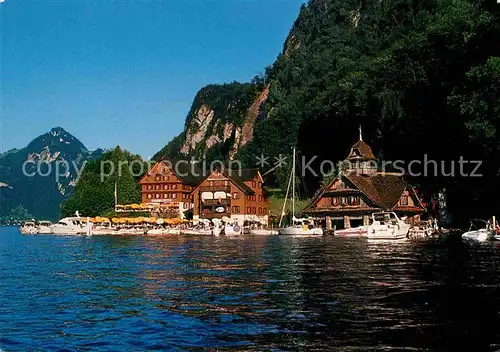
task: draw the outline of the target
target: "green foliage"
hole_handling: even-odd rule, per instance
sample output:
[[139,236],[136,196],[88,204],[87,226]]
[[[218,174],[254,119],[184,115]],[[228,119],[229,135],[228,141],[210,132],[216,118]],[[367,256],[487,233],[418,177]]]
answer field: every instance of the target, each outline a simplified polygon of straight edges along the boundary
[[81,215],[86,216],[108,215],[114,211],[114,196],[115,182],[117,186],[117,197],[119,204],[124,204],[139,203],[141,199],[140,185],[137,182],[148,169],[140,157],[132,154],[117,147],[117,148],[107,152],[100,158],[94,161],[88,162],[76,185],[74,196],[63,203],[62,210],[62,216],[74,215],[75,211],[79,211]]
[[19,206],[14,207],[7,213],[3,216],[0,217],[0,223],[11,221],[25,221],[34,219],[33,215],[29,213],[27,209],[23,206],[21,205],[17,205]]
[[[259,81],[271,84],[269,98],[263,108],[263,114],[254,125],[254,140],[239,151],[238,157],[249,165],[255,164],[255,155],[277,156],[281,154],[289,155],[291,146],[296,146],[307,159],[317,155],[316,168],[322,160],[339,161],[346,157],[350,147],[357,139],[357,127],[362,124],[364,137],[385,160],[401,160],[407,163],[413,160],[423,160],[424,155],[433,160],[483,160],[482,178],[420,177],[414,181],[431,193],[446,187],[450,193],[449,210],[468,216],[484,216],[500,209],[500,194],[490,192],[495,189],[500,170],[499,143],[500,89],[499,85],[500,47],[500,8],[492,0],[382,0],[361,2],[354,0],[312,0],[304,5],[286,40],[282,53]],[[279,169],[271,176],[281,189],[287,189],[287,170]],[[317,190],[323,178],[307,175],[304,184],[309,190]],[[204,101],[202,93],[193,108]],[[462,206],[474,202],[474,209]]]

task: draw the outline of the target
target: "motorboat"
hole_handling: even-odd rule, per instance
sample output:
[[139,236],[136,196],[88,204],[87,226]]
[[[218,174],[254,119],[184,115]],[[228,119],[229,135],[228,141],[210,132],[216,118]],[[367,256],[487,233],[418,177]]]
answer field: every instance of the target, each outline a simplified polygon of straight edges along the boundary
[[496,235],[496,233],[492,225],[488,222],[484,220],[480,219],[474,219],[470,221],[470,226],[468,231],[464,233],[461,237],[464,241],[471,242],[485,242],[489,241],[500,240],[500,235]]
[[180,235],[181,231],[179,228],[173,228],[168,227],[164,228],[152,229],[147,231],[147,235]]
[[334,232],[334,236],[343,237],[364,237],[367,235],[368,231],[368,226],[361,226],[357,227],[351,228],[336,230]]
[[274,229],[258,228],[252,228],[252,226],[249,230],[250,234],[252,235],[261,236],[278,235],[279,233],[279,231]]
[[38,229],[34,221],[26,221],[28,222],[24,222],[24,223],[19,229],[22,235],[23,234],[36,234],[38,233]]
[[409,230],[408,234],[408,238],[413,239],[425,239],[430,238],[438,234],[439,234],[439,228],[437,224],[437,221],[433,220],[428,222],[421,223],[415,226],[412,226]]
[[67,217],[62,219],[57,223],[50,226],[51,235],[52,234],[75,235],[83,235],[87,233],[86,226],[82,222],[82,217]]
[[398,217],[395,212],[380,212],[372,214],[372,224],[368,227],[368,231],[366,237],[370,240],[387,240],[391,241],[400,240],[404,240],[408,239],[408,233],[410,229],[411,225],[406,223],[400,219]]
[[114,233],[114,234],[119,235],[128,235],[133,236],[140,235],[144,235],[145,232],[143,228],[134,227],[130,228],[125,227],[123,228],[117,229]]
[[[307,219],[297,219],[295,216],[295,186],[296,174],[295,170],[296,166],[296,151],[293,147],[293,155],[291,175],[290,176],[283,206],[282,213],[279,224],[278,229],[279,234],[284,235],[323,235],[323,229],[315,225],[313,220]],[[290,189],[290,185],[292,189],[292,194],[291,198],[292,204],[292,209],[290,225],[283,227],[281,226],[285,212],[287,201],[288,196]]]
[[116,229],[112,226],[111,222],[104,222],[92,227],[92,234],[95,235],[111,235],[116,234]]
[[228,223],[224,225],[223,230],[225,236],[238,236],[243,234],[243,227],[238,224],[238,222],[233,222],[235,223]]
[[40,221],[38,225],[38,234],[51,234],[51,230],[50,226],[53,224],[49,221]]

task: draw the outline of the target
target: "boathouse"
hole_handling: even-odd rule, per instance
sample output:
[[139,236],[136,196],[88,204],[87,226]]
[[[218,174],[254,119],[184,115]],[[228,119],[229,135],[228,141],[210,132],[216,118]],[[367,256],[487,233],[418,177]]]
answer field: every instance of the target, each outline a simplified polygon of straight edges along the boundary
[[317,193],[308,206],[302,212],[306,214],[324,219],[327,229],[335,228],[348,228],[369,224],[371,214],[380,211],[393,211],[400,217],[408,217],[409,221],[416,219],[425,209],[414,188],[403,179],[403,174],[397,173],[382,172],[378,170],[378,164],[370,146],[364,142],[360,131],[360,138],[351,148],[343,167],[335,179]]
[[269,200],[268,195],[263,186],[263,179],[258,169],[245,169],[241,170],[216,170],[203,180],[193,191],[194,213],[194,220],[202,219],[227,218],[237,222],[242,226],[246,220],[255,221],[259,221],[264,224],[268,223]]

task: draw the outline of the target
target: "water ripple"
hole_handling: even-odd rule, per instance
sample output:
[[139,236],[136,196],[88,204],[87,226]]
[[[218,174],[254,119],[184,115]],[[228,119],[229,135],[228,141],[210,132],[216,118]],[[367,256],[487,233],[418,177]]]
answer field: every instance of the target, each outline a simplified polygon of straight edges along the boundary
[[492,351],[500,345],[500,255],[497,248],[466,248],[455,241],[446,242],[387,245],[368,244],[364,241],[333,238],[287,238],[279,237],[238,239],[183,237],[100,237],[22,236],[14,228],[0,228],[0,351],[80,350],[85,351],[223,350],[240,351],[321,351],[443,351],[454,350]]

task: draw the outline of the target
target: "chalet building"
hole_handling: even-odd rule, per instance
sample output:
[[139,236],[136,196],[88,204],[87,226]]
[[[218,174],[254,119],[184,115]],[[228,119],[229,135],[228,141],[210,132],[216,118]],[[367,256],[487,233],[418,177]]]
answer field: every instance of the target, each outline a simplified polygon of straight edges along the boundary
[[192,190],[198,185],[200,179],[193,176],[189,169],[189,165],[181,163],[171,163],[176,167],[170,167],[168,163],[163,161],[155,164],[151,169],[139,182],[141,189],[142,203],[159,203],[166,206],[171,209],[177,209],[178,216],[183,218],[185,212],[193,208]]
[[331,228],[332,224],[338,228],[348,228],[363,225],[368,225],[373,212],[384,211],[393,211],[401,217],[406,216],[410,218],[424,212],[425,209],[412,186],[404,181],[402,174],[382,172],[378,171],[377,161],[369,145],[364,142],[360,133],[359,141],[353,145],[345,162],[345,167],[334,180],[317,194],[303,212],[316,217],[321,217],[325,219],[327,228]]
[[238,170],[215,171],[201,182],[193,191],[194,211],[194,220],[203,219],[209,219],[227,217],[243,225],[245,220],[258,220],[267,224],[268,220],[269,202],[268,195],[263,186],[263,180],[260,173],[257,169]]

